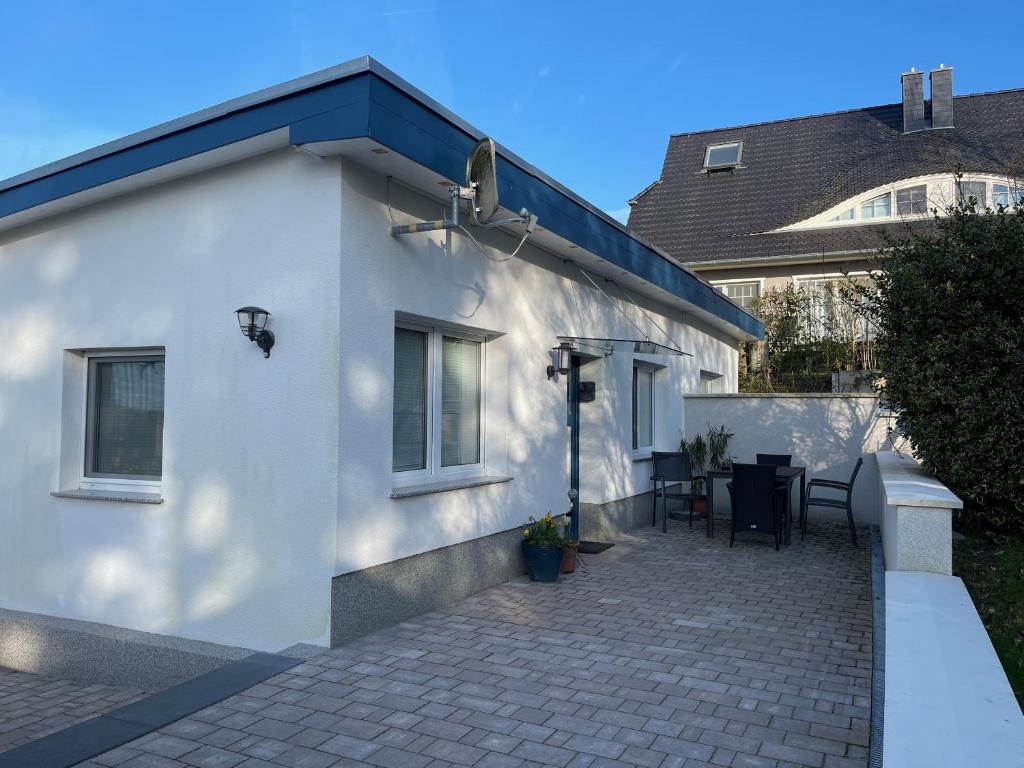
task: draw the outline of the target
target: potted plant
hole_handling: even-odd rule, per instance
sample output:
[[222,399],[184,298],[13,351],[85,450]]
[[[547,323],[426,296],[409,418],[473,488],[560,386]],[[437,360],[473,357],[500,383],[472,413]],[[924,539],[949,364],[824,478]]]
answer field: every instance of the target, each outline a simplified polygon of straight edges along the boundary
[[687,442],[684,436],[681,441],[680,449],[688,453],[691,463],[692,474],[697,478],[692,483],[692,492],[698,497],[693,500],[693,511],[697,514],[706,514],[706,496],[704,490],[704,480],[708,451],[708,447],[704,437],[698,433],[691,441]]
[[553,582],[557,580],[564,556],[565,546],[561,519],[557,520],[549,513],[537,521],[531,516],[524,530],[524,538],[521,545],[526,559],[528,573],[532,581]]
[[729,444],[734,433],[728,432],[725,426],[709,427],[707,438],[707,446],[710,457],[709,462],[710,469],[725,469],[731,466],[731,458],[728,452]]

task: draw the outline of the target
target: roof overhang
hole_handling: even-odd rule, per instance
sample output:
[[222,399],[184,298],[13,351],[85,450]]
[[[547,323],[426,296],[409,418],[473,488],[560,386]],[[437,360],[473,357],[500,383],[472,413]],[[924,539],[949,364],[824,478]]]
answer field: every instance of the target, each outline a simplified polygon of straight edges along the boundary
[[[0,231],[145,186],[289,145],[306,148],[319,154],[345,154],[348,147],[367,142],[400,156],[427,174],[449,182],[464,183],[466,156],[482,134],[368,56],[212,107],[0,182]],[[609,216],[500,145],[496,163],[502,207],[515,212],[524,207],[537,215],[545,231],[536,238],[541,244],[622,286],[693,315],[733,337],[746,340],[764,337],[763,323]]]

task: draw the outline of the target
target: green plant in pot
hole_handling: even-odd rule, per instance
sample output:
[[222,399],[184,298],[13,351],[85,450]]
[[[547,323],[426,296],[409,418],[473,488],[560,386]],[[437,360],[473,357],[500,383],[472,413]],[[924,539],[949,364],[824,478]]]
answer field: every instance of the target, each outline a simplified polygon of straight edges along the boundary
[[685,436],[681,439],[680,450],[686,452],[690,458],[692,474],[696,479],[692,483],[692,492],[698,497],[693,502],[693,511],[697,514],[704,514],[706,510],[705,482],[703,478],[706,474],[708,451],[708,446],[704,436],[698,433],[691,441],[686,441]]
[[709,427],[707,435],[707,444],[709,456],[709,468],[714,469],[726,469],[730,467],[732,462],[728,452],[729,444],[734,434],[726,429],[725,424],[718,427]]
[[531,516],[524,530],[524,537],[521,545],[525,556],[528,573],[532,581],[553,582],[557,580],[564,556],[565,540],[563,531],[564,517],[555,518],[550,512],[538,521]]

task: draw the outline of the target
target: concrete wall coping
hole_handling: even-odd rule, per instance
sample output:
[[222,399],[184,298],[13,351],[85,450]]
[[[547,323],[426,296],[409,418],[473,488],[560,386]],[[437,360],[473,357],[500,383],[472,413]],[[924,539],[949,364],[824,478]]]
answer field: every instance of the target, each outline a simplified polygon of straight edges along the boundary
[[877,395],[872,393],[812,392],[813,393],[688,393],[683,397],[698,399],[737,399],[752,398],[775,399],[847,399],[851,398],[866,399],[877,399]]
[[926,472],[916,461],[909,457],[897,455],[891,451],[880,451],[876,454],[886,503],[893,506],[950,509],[963,509],[963,501],[945,486]]
[[1024,718],[975,607],[961,579],[929,573],[889,571],[885,577],[885,671],[883,765],[904,768],[951,768],[962,766],[1007,766],[1024,764]]

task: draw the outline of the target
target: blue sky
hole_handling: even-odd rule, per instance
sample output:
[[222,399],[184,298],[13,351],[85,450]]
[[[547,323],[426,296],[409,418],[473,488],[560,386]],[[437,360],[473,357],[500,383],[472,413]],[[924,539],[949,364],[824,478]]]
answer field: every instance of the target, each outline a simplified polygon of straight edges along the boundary
[[623,215],[627,199],[658,177],[669,134],[899,101],[899,74],[913,66],[926,70],[942,64],[955,66],[954,89],[959,94],[1024,86],[1024,74],[1015,64],[1024,12],[1013,3],[988,7],[934,0],[925,3],[633,2],[464,3],[459,1],[383,0],[372,2],[201,3],[184,0],[174,3],[49,2],[0,4],[0,178],[239,95],[368,53],[470,122],[605,210]]

